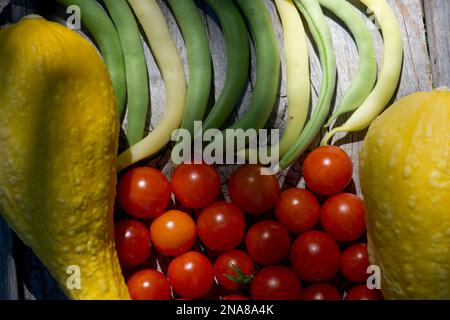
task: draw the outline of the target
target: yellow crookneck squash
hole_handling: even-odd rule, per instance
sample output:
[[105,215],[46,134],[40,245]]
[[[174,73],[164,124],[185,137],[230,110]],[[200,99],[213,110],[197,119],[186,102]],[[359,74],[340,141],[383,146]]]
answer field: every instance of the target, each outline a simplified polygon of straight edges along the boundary
[[100,56],[94,47],[79,35],[65,27],[38,17],[27,17],[15,24],[0,30],[0,212],[13,229],[25,243],[29,245],[48,268],[68,297],[72,299],[128,299],[129,295],[122,275],[114,245],[113,222],[113,211],[115,194],[118,135],[118,125],[115,96],[108,72]]
[[366,203],[369,253],[372,264],[379,265],[381,269],[382,290],[385,297],[389,299],[450,299],[450,92],[445,90],[417,93],[398,101],[376,120],[371,127],[364,142],[360,156],[360,171],[361,185]]

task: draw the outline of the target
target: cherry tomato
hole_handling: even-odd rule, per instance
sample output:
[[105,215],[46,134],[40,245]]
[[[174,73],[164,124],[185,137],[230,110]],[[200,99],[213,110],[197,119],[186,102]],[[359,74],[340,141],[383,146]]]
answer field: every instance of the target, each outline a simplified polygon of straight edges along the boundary
[[150,227],[151,240],[158,252],[164,255],[171,256],[177,256],[187,252],[194,245],[196,238],[196,227],[192,218],[187,214],[181,211],[175,210],[171,210],[156,218],[152,223]]
[[123,267],[131,267],[139,265],[147,260],[151,252],[150,235],[147,227],[141,222],[134,220],[123,220],[116,223],[114,228],[116,249],[120,263]]
[[211,205],[204,209],[200,214],[197,220],[197,232],[204,245],[211,250],[221,251],[230,250],[238,246],[244,238],[246,225],[244,216],[240,209],[232,204],[223,202],[219,202]]
[[229,193],[233,203],[246,213],[253,214],[260,214],[269,211],[274,205],[280,193],[279,183],[274,175],[262,175],[261,171],[264,167],[257,165],[245,165],[234,172],[230,178],[228,185]]
[[215,201],[220,193],[221,184],[220,180],[220,176],[217,170],[213,166],[205,164],[182,164],[177,167],[172,176],[171,186],[176,197],[185,207],[197,209],[205,207]]
[[329,280],[335,276],[339,269],[340,263],[340,250],[335,240],[326,234],[320,231],[310,231],[301,235],[297,238],[292,246],[290,254],[290,260],[293,270],[299,275],[301,279],[308,281],[325,281]]
[[350,290],[345,297],[345,300],[384,300],[384,299],[380,290],[374,289],[373,290],[369,289],[366,285],[357,285]]
[[316,283],[309,286],[303,290],[302,295],[302,300],[342,300],[342,297],[338,290],[332,285],[327,283]]
[[341,192],[351,181],[353,171],[352,162],[349,156],[340,148],[333,146],[322,146],[312,151],[306,158],[303,164],[302,172],[308,187],[315,192],[322,195],[332,195]]
[[133,300],[171,300],[171,288],[169,283],[166,277],[160,272],[155,270],[149,269],[139,271],[131,276],[127,283],[128,288],[130,295]]
[[262,269],[257,273],[252,281],[250,290],[252,299],[255,300],[300,300],[302,288],[300,280],[292,270],[283,266],[270,266]]
[[324,204],[321,211],[321,223],[326,233],[327,233],[335,239],[339,241],[354,241],[363,235],[366,231],[364,202],[358,197],[352,194],[344,193],[329,198]]
[[364,282],[368,279],[367,269],[369,266],[369,261],[367,247],[366,243],[358,243],[349,247],[343,251],[341,258],[341,271],[344,276],[350,281],[355,282]]
[[[246,253],[242,251],[237,250],[234,250],[221,254],[214,264],[214,272],[219,285],[226,289],[235,291],[239,289],[240,285],[248,283],[251,279],[251,277],[254,272],[254,264],[250,257]],[[230,276],[235,277],[236,281],[231,280],[226,276]],[[238,268],[239,272],[236,271]]]
[[249,300],[249,298],[245,296],[236,294],[231,294],[226,296],[221,300]]
[[134,217],[144,219],[156,217],[164,212],[169,203],[171,193],[169,184],[165,176],[157,170],[149,167],[140,167],[131,170],[124,175],[120,180],[118,184],[118,201],[121,207],[129,214]]
[[314,195],[310,192],[306,190],[297,188],[292,188],[283,192],[277,200],[275,212],[278,220],[290,231],[294,233],[302,233],[312,229],[318,222],[320,215],[320,204]]
[[169,281],[175,292],[183,297],[193,299],[199,298],[206,295],[212,288],[214,281],[214,271],[213,266],[207,257],[197,252],[191,251],[175,258],[169,265],[168,270],[168,275]]
[[283,260],[288,255],[290,246],[290,237],[287,229],[279,223],[272,221],[262,221],[252,226],[248,231],[245,240],[247,250],[251,258],[256,262],[263,265],[270,265],[275,264]]

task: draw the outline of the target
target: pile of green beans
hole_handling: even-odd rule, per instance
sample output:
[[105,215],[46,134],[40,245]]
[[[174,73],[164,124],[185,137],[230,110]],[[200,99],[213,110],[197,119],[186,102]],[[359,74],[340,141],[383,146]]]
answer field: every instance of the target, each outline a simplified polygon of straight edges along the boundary
[[[368,27],[356,9],[346,0],[290,0],[285,3],[281,0],[275,2],[282,16],[288,60],[289,100],[295,105],[288,110],[292,118],[288,133],[282,142],[282,155],[279,165],[281,169],[288,167],[311,145],[323,126],[330,127],[336,119],[345,113],[355,111],[345,124],[330,131],[322,140],[322,144],[326,144],[336,132],[360,130],[367,127],[384,108],[393,94],[400,77],[403,52],[400,29],[395,15],[386,0],[359,0],[373,11],[381,26],[385,44],[383,62],[377,81],[377,65],[373,40]],[[166,114],[163,123],[153,135],[121,158],[127,166],[159,150],[168,139],[169,130],[181,122],[181,127],[193,134],[195,121],[205,120],[203,130],[222,127],[239,101],[247,84],[250,61],[249,32],[255,48],[256,64],[256,76],[248,111],[230,128],[237,130],[260,129],[265,126],[272,112],[276,100],[280,78],[280,54],[271,19],[264,0],[204,0],[217,17],[223,32],[227,54],[227,71],[223,89],[210,112],[206,113],[211,92],[213,69],[207,33],[195,0],[167,0],[183,35],[188,57],[189,78],[186,92],[183,74],[177,59],[173,60],[163,55],[164,50],[175,54],[173,45],[149,29],[152,24],[145,20],[152,15],[141,9],[148,8],[158,9],[158,27],[161,32],[168,33],[163,17],[155,0],[129,1],[139,14],[149,37],[158,42],[152,47],[160,49],[158,60],[164,63],[165,81],[171,89],[168,106],[172,113]],[[142,141],[149,105],[149,87],[146,62],[138,25],[131,9],[125,0],[104,0],[108,15],[95,0],[58,0],[62,5],[78,5],[82,11],[82,23],[93,36],[107,64],[117,97],[119,116],[123,113],[128,93],[128,122],[127,137],[130,147]],[[359,53],[359,62],[356,74],[334,113],[327,121],[336,87],[336,61],[330,29],[322,10],[321,6],[329,10],[347,26],[355,40]],[[305,33],[295,7],[303,15],[318,50],[322,71],[322,79],[316,105],[304,127],[309,101],[309,83],[294,76],[300,72],[309,78],[306,39],[300,38],[298,43],[294,42],[296,33]],[[179,89],[185,96],[177,98],[173,90],[176,86],[174,79],[180,80]],[[166,65],[169,61],[177,62],[176,72]],[[161,136],[161,145],[156,143]],[[184,109],[179,106],[184,101]]]

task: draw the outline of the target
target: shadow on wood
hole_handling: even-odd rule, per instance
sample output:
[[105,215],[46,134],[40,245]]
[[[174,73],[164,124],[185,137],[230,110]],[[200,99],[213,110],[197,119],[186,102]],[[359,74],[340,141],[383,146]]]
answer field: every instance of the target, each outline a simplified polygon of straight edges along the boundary
[[15,256],[17,271],[17,277],[19,281],[23,286],[23,288],[19,288],[23,291],[23,298],[27,300],[65,300],[67,299],[57,283],[50,274],[46,268],[36,256],[31,249],[27,246],[15,235],[13,237],[13,241],[15,249]]

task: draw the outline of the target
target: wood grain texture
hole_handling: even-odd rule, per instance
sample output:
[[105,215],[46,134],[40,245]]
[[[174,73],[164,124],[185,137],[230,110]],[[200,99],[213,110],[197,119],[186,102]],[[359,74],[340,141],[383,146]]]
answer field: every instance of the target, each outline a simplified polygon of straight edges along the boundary
[[10,0],[0,0],[0,14],[6,6],[10,3]]
[[445,86],[450,87],[450,1],[446,0],[425,0],[424,5],[428,39],[428,44],[430,55],[434,87],[438,87]]
[[13,255],[12,231],[9,228],[4,220],[0,216],[0,300],[11,299],[19,299],[19,285],[17,279],[16,267]]
[[18,278],[20,279],[19,288],[24,299],[29,300],[66,300],[66,298],[56,282],[42,263],[35,255],[31,249],[25,245],[18,239],[14,240],[16,256],[15,254]]
[[[416,91],[432,89],[432,82],[435,86],[450,85],[449,41],[450,0],[388,0],[395,12],[401,27],[405,50],[402,77],[394,98],[402,97]],[[0,221],[0,298],[16,299],[20,297],[27,299],[63,299],[64,297],[54,281],[33,253],[18,240],[12,241],[9,229]],[[358,67],[358,52],[351,36],[341,22],[325,11],[332,33],[337,62],[338,80],[334,102],[335,108],[348,88]],[[198,1],[209,39],[213,58],[214,80],[213,97],[217,98],[221,91],[225,78],[227,63],[224,39],[216,17],[203,2]],[[280,85],[277,102],[273,110],[269,125],[284,129],[286,121],[286,108],[287,104],[283,38],[283,32],[275,6],[271,0],[264,0],[271,17],[278,40],[282,59]],[[159,121],[164,112],[165,98],[164,84],[143,33],[143,41],[147,60],[151,91],[151,115],[148,120],[148,129],[151,130]],[[349,153],[355,164],[354,183],[349,190],[360,193],[358,174],[358,155],[365,132],[347,134],[339,133],[332,141]],[[18,21],[22,16],[35,10],[34,2],[29,0],[13,0],[0,17],[0,24]],[[187,78],[189,75],[186,52],[182,36],[173,16],[163,0],[157,0],[165,15],[184,64]],[[309,48],[311,76],[312,106],[314,106],[320,89],[322,73],[314,45],[310,40]],[[358,9],[370,28],[376,45],[378,62],[381,63],[383,48],[382,36],[375,24],[370,12],[357,0],[348,0]],[[254,50],[252,45],[252,65],[246,91],[229,121],[233,122],[244,114],[251,99],[256,67]],[[302,158],[289,169],[279,175],[284,188],[304,185],[300,172]],[[170,176],[172,168],[167,162],[169,155],[168,149],[152,162]],[[234,166],[222,166],[221,171],[224,195],[227,199],[226,181]],[[59,20],[52,16],[45,16],[61,22],[65,12],[60,8],[58,12]],[[14,244],[15,263],[10,255]],[[344,122],[347,118],[343,116],[336,124]],[[318,143],[323,131],[311,148]],[[8,1],[0,0],[0,6]]]

